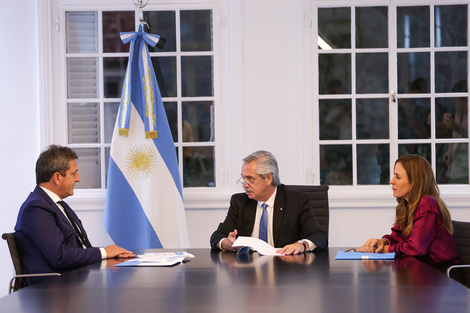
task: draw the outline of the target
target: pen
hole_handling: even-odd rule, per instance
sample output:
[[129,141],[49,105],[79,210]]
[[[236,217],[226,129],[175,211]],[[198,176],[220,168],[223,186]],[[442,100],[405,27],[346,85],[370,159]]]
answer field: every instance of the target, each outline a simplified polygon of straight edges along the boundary
[[356,252],[356,249],[355,248],[351,248],[344,251],[345,252]]

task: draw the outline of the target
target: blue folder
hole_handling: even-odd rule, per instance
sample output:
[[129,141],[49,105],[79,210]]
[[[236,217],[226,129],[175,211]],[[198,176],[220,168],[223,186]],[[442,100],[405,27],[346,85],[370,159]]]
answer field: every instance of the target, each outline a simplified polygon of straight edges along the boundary
[[395,257],[395,252],[387,253],[374,253],[356,252],[352,252],[338,251],[335,260],[393,260]]

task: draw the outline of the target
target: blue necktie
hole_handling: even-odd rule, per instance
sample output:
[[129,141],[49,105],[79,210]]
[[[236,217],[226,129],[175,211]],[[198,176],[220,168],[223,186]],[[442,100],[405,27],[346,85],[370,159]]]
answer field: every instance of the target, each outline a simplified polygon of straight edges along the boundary
[[263,209],[262,215],[260,220],[259,233],[259,239],[264,240],[262,241],[268,242],[268,233],[267,229],[268,225],[268,216],[266,208],[267,208],[267,204],[266,203],[262,203],[262,205],[261,205]]

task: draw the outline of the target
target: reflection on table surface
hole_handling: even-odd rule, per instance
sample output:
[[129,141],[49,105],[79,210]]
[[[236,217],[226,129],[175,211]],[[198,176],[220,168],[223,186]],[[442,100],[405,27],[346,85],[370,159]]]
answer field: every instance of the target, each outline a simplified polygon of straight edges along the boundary
[[133,312],[141,310],[156,312],[253,312],[257,310],[264,312],[283,312],[302,309],[326,312],[470,312],[470,290],[448,278],[440,272],[412,258],[397,259],[390,261],[333,260],[339,248],[331,248],[327,251],[290,256],[262,256],[255,252],[237,256],[236,253],[215,251],[208,249],[186,249],[196,257],[187,262],[170,267],[113,267],[119,260],[109,260],[105,267],[98,264],[77,270],[39,284],[22,289],[0,300],[0,307],[8,307],[10,312]]

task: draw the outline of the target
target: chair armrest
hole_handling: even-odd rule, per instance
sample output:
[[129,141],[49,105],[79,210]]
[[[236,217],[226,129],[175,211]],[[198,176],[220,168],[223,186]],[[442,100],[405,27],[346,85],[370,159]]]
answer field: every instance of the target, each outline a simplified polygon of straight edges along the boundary
[[61,274],[59,273],[38,273],[36,274],[19,274],[14,276],[10,281],[9,289],[9,293],[11,293],[14,289],[14,282],[17,278],[36,277],[55,276],[61,276]]
[[451,267],[447,268],[446,273],[447,276],[450,277],[450,273],[452,269],[459,268],[465,268],[470,267],[470,264],[467,264],[463,265],[457,265],[449,266]]

